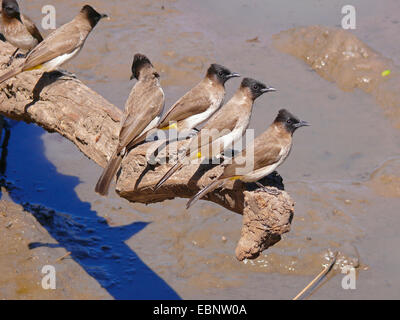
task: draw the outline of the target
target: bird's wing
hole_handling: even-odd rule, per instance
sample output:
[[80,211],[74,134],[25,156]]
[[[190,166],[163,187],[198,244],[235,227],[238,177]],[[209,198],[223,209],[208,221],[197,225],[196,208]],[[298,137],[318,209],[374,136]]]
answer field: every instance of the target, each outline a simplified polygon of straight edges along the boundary
[[121,128],[119,139],[120,139],[120,146],[121,150],[129,144],[133,140],[139,136],[155,118],[161,114],[164,106],[164,94],[161,88],[154,85],[148,86],[137,83],[137,84],[132,91],[128,99],[126,109],[126,117]]
[[30,18],[24,15],[21,15],[21,18],[22,22],[25,26],[31,35],[35,38],[36,38],[39,43],[43,41],[43,38],[41,34],[34,23],[32,22]]
[[229,102],[225,105],[210,118],[202,129],[208,130],[217,129],[215,130],[222,131],[225,129],[232,131],[237,125],[242,114],[238,112]]
[[64,25],[59,28],[52,33],[40,43],[33,49],[25,60],[24,69],[25,70],[32,68],[49,61],[61,55],[70,53],[81,46],[85,40],[85,37],[82,37],[79,28],[71,22]]
[[159,128],[162,128],[168,126],[170,122],[180,121],[185,119],[193,115],[201,113],[207,110],[212,103],[209,95],[205,91],[203,87],[198,85],[187,93],[174,104],[171,108],[162,118],[160,122]]
[[[233,159],[231,164],[225,167],[224,172],[221,178],[229,178],[233,177],[247,173],[269,166],[275,163],[280,160],[282,148],[281,144],[274,141],[266,141],[262,139],[256,139],[252,144]],[[254,148],[254,156],[250,153],[250,148]],[[243,170],[249,171],[244,173]]]
[[188,154],[191,150],[195,150],[199,149],[205,145],[211,144],[218,139],[224,136],[228,133],[233,131],[237,125],[239,120],[240,115],[232,110],[228,102],[228,104],[224,106],[208,120],[206,124],[200,131],[197,136],[193,138],[190,144],[188,150]]

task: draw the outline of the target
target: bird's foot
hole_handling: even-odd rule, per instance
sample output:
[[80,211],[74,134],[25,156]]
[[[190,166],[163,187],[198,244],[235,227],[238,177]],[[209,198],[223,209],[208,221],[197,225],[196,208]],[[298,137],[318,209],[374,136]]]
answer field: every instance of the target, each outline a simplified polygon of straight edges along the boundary
[[[225,156],[226,155],[220,154],[216,156],[215,157],[212,161],[211,163],[214,164],[223,165],[221,166],[225,166],[230,163],[228,162],[230,161],[226,162],[228,161],[226,160],[230,160],[230,158]],[[225,162],[225,165],[224,164]]]
[[277,190],[278,189],[273,189],[266,187],[264,187],[263,190],[269,194],[274,196],[278,196],[281,195],[281,191]]
[[186,135],[185,138],[186,139],[190,139],[194,137],[198,134],[199,130],[195,128],[193,129],[192,129],[186,132],[185,131],[183,136]]
[[256,183],[258,187],[259,187],[264,191],[271,195],[275,196],[279,196],[282,192],[281,191],[277,189],[273,189],[265,186],[258,182]]
[[26,58],[26,57],[28,53],[24,54],[22,53],[18,53],[19,49],[17,49],[10,57],[8,62],[3,64],[3,66],[10,67],[12,64],[14,60],[15,59]]
[[7,68],[11,66],[14,59],[13,55],[12,57],[10,57],[9,61],[5,63],[2,64],[2,66],[7,67]]
[[65,70],[61,69],[57,69],[57,70],[60,74],[60,78],[70,78],[77,79],[77,76],[75,74]]
[[26,58],[28,54],[29,53],[22,54],[24,53],[19,53],[15,55],[15,58],[20,59]]

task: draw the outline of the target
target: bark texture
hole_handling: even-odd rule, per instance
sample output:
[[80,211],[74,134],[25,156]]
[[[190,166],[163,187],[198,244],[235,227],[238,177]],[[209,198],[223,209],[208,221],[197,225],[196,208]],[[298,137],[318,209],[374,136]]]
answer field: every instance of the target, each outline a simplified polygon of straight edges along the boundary
[[[60,72],[54,72],[50,74],[42,74],[37,71],[29,71],[9,80],[0,86],[0,114],[10,118],[27,122],[33,122],[51,132],[57,132],[74,143],[89,158],[104,168],[117,143],[122,112],[117,108],[73,76]],[[240,260],[256,258],[262,251],[280,240],[282,234],[289,231],[294,211],[294,202],[284,190],[277,198],[252,185],[236,181],[222,189],[218,189],[206,196],[205,200],[209,200],[243,216],[242,233],[236,251],[236,257]],[[157,192],[153,192],[152,188],[171,166],[169,164],[149,165],[146,159],[162,144],[161,140],[143,144],[132,150],[124,159],[117,179],[116,190],[120,196],[130,201],[148,204],[175,198],[189,198],[219,175],[223,169],[219,166],[201,165],[190,165],[185,167],[168,180]],[[0,73],[4,72],[6,63],[13,50],[12,46],[0,41]],[[264,179],[263,183],[283,190],[282,178],[276,174]],[[158,155],[169,150],[179,150],[186,142],[173,142]],[[14,64],[20,63],[17,58]]]

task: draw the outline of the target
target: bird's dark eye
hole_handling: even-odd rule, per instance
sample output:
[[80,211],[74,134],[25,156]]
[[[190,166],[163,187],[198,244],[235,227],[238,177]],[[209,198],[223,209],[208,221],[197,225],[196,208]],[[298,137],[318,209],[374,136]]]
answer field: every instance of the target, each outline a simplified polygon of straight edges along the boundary
[[259,89],[258,85],[253,85],[253,90],[256,91]]
[[224,75],[223,71],[219,71],[218,75],[222,77]]
[[290,119],[288,119],[287,122],[288,124],[292,124],[292,120]]

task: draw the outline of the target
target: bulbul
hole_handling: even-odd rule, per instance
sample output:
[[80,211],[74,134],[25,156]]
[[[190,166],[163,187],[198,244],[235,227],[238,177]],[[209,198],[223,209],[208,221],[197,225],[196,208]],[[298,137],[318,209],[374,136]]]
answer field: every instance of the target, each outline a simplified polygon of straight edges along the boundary
[[292,137],[294,132],[299,128],[305,126],[310,126],[307,122],[301,121],[296,117],[286,110],[282,109],[272,124],[265,132],[255,139],[253,143],[234,158],[231,164],[227,165],[224,169],[223,173],[214,181],[191,198],[186,207],[190,208],[195,202],[203,197],[208,193],[222,186],[228,181],[242,180],[244,182],[256,182],[258,186],[263,188],[266,192],[276,195],[277,193],[257,182],[261,179],[267,176],[274,171],[284,162],[289,155],[292,147]]
[[[239,73],[233,73],[223,66],[216,64],[212,64],[207,71],[205,78],[176,102],[166,113],[162,118],[156,129],[166,130],[171,129],[176,129],[179,131],[187,131],[191,130],[211,117],[222,105],[225,95],[225,86],[226,81],[234,77],[239,77]],[[133,142],[132,145],[138,144],[146,140],[147,135],[157,130],[152,130],[152,132],[146,132]]]
[[19,50],[26,52],[28,52],[43,40],[43,39],[39,31],[33,22],[26,16],[20,13],[19,4],[14,0],[2,0],[2,23],[0,29],[6,40],[15,47],[17,48],[6,65],[10,65]]
[[82,48],[90,32],[102,18],[107,17],[105,14],[100,14],[89,5],[85,5],[77,16],[71,21],[52,32],[49,36],[36,46],[27,56],[25,60],[21,65],[10,70],[0,77],[0,83],[1,83],[23,72],[37,69],[46,72],[54,71],[58,67],[70,60],[78,54]]
[[124,155],[126,154],[127,148],[131,141],[144,132],[150,130],[158,125],[164,106],[164,93],[159,80],[159,75],[148,58],[141,54],[135,54],[132,66],[132,74],[131,79],[135,78],[138,80],[132,89],[125,106],[124,118],[122,122],[122,126],[119,135],[119,143],[107,166],[104,170],[96,185],[95,191],[102,195],[107,195],[110,183],[119,168]]
[[155,187],[154,192],[177,171],[183,167],[190,160],[194,160],[203,158],[208,159],[212,159],[221,155],[228,147],[232,147],[234,142],[241,138],[248,128],[252,112],[254,101],[264,93],[276,91],[277,90],[262,83],[256,80],[248,78],[244,78],[239,88],[230,101],[214,114],[196,136],[192,138],[187,148],[183,159],[177,162],[160,180]]

